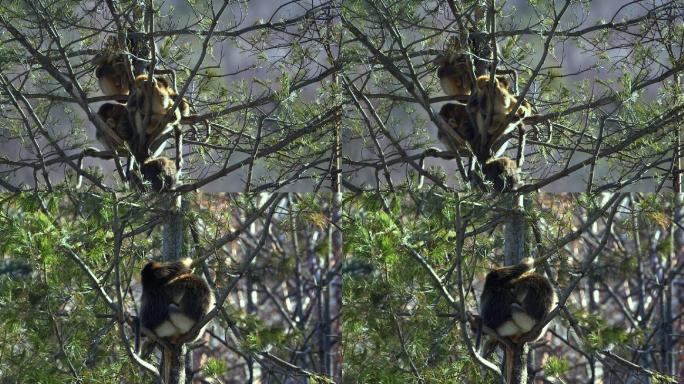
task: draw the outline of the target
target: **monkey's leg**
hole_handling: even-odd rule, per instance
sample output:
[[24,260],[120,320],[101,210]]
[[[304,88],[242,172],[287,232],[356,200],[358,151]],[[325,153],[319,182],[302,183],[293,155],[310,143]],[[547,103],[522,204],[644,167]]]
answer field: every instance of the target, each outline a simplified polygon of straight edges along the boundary
[[197,321],[191,318],[184,313],[181,308],[174,304],[169,304],[169,320],[173,323],[174,327],[178,330],[180,334],[184,334],[188,332],[194,326]]
[[505,322],[496,329],[497,334],[501,337],[508,337],[512,336],[517,335],[523,332],[517,323],[512,319]]
[[526,333],[530,331],[537,324],[538,320],[529,315],[519,304],[515,303],[511,305],[512,311],[512,318],[517,327],[521,331],[518,333]]
[[181,332],[174,324],[170,319],[164,321],[155,328],[154,331],[155,335],[159,338],[165,338],[177,335]]

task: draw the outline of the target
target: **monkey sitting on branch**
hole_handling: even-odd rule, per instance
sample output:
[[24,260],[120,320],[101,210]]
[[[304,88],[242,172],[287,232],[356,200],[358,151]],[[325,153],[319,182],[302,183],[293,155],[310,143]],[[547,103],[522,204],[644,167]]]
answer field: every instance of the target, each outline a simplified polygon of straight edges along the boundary
[[[480,300],[480,317],[483,325],[493,330],[501,337],[509,337],[514,340],[524,335],[535,327],[549,312],[556,299],[555,293],[550,282],[546,277],[531,271],[535,262],[529,258],[518,264],[494,269],[487,274],[483,291]],[[544,333],[545,327],[534,337],[529,340],[534,341]]]
[[136,77],[134,90],[128,99],[127,106],[132,116],[139,147],[136,149],[146,157],[150,149],[155,157],[162,151],[165,144],[164,136],[173,130],[175,126],[179,124],[182,113],[189,113],[189,105],[181,100],[179,104],[180,108],[176,108],[171,112],[174,102],[173,98],[178,96],[165,77],[156,76],[150,81],[148,75],[143,74]]
[[[198,323],[202,322],[207,314],[213,309],[215,302],[213,293],[207,282],[200,277],[192,273],[193,261],[188,258],[172,262],[150,262],[145,265],[141,272],[142,291],[139,317],[136,326],[135,350],[145,356],[151,351],[157,341],[162,351],[164,371],[162,375],[164,382],[168,382],[171,374],[172,351],[170,344],[176,345],[180,343],[197,341],[202,335],[207,324],[191,333]],[[141,350],[140,343],[140,335],[143,330],[146,335],[151,335]]]
[[[148,262],[141,272],[142,291],[139,324],[160,339],[164,340],[173,344],[188,333],[214,306],[215,302],[213,293],[206,281],[192,272],[193,263],[191,259],[187,258],[172,262]],[[204,330],[206,323],[191,340],[195,341],[200,338]],[[139,350],[139,332],[136,336],[136,350]]]
[[[547,331],[548,323],[536,331],[538,324],[544,320],[557,300],[555,292],[550,282],[546,277],[531,271],[534,266],[534,261],[528,257],[518,264],[494,269],[487,274],[484,287],[480,299],[480,308],[476,334],[476,348],[480,347],[483,330],[484,326],[495,333],[484,345],[481,351],[486,355],[493,350],[497,343],[497,338],[505,339],[513,343],[536,341]],[[506,357],[506,372],[511,370],[512,357],[507,344],[505,353]]]
[[[489,75],[484,75],[477,78],[468,102],[468,110],[477,127],[479,144],[476,153],[479,158],[489,158],[493,152],[498,152],[496,147],[503,146],[503,142],[495,145],[506,135],[517,127],[522,128],[522,122],[525,117],[532,116],[532,107],[525,99],[515,113],[515,121],[510,121],[509,116],[513,111],[514,106],[518,103],[518,99],[508,91],[508,83],[504,76],[495,76],[491,81]],[[493,91],[489,85],[493,81]]]

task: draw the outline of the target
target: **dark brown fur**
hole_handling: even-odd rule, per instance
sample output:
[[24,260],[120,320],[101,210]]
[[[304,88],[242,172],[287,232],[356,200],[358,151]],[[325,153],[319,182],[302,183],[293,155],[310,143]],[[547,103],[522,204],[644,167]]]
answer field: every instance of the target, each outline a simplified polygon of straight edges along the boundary
[[[551,284],[547,278],[530,271],[534,264],[530,258],[518,264],[494,269],[487,274],[480,300],[480,323],[497,333],[501,337],[507,337],[514,342],[518,342],[522,336],[529,340],[535,340],[543,334],[545,327],[534,334],[527,334],[521,331],[522,323],[527,322],[528,331],[532,331],[548,314],[555,300],[555,293]],[[478,326],[476,346],[479,347],[483,328]],[[491,341],[484,347],[484,351],[492,350],[491,344],[497,342]],[[509,334],[501,334],[505,331]]]
[[[189,258],[177,261],[164,263],[156,262],[148,262],[141,272],[142,292],[138,332],[136,336],[136,351],[140,351],[140,327],[144,327],[149,332],[170,343],[177,343],[179,338],[185,336],[212,308],[214,304],[214,296],[207,282],[199,276],[192,274],[190,267],[192,262]],[[164,361],[167,368],[163,374],[164,379],[167,383],[170,375],[169,366],[170,360],[168,350],[163,350]],[[204,330],[202,327],[197,334],[195,340],[201,336]],[[146,344],[154,345],[148,341]]]
[[[513,286],[513,293],[516,298],[517,303],[513,308],[521,309],[531,317],[538,323],[546,317],[553,305],[556,297],[552,286],[549,280],[543,276],[533,272],[527,272],[512,282]],[[534,335],[525,335],[534,341],[539,338],[544,329],[541,329],[540,332]]]
[[213,302],[213,295],[206,281],[191,272],[188,265],[182,260],[168,263],[152,262],[147,263],[141,272],[141,280],[143,288],[140,313],[141,324],[148,329],[154,331],[161,323],[169,318],[169,306],[173,305],[193,320],[198,321],[208,313]]
[[515,280],[526,272],[530,270],[531,266],[527,263],[521,263],[515,265],[495,269],[489,272],[485,279],[485,284],[480,299],[480,314],[482,323],[489,328],[495,330],[511,319],[511,306],[516,300],[512,287]]
[[493,185],[493,189],[497,192],[509,192],[516,189],[518,184],[517,168],[514,161],[507,157],[500,157],[502,158],[490,159],[482,166],[482,171],[486,180],[490,181]]
[[97,114],[118,137],[111,138],[103,132],[96,130],[96,138],[110,150],[115,150],[119,151],[125,149],[125,144],[130,143],[133,137],[133,128],[130,122],[127,109],[125,105],[116,103],[106,103],[101,105]]
[[439,114],[445,121],[457,136],[460,140],[455,142],[450,136],[438,129],[438,139],[444,143],[450,151],[462,151],[466,149],[465,143],[469,143],[472,148],[476,135],[476,130],[470,119],[465,106],[452,103],[447,103],[441,107]]
[[152,191],[157,192],[166,192],[174,188],[176,184],[177,172],[175,162],[165,157],[159,157],[148,159],[141,165],[141,170],[144,180],[150,182]]

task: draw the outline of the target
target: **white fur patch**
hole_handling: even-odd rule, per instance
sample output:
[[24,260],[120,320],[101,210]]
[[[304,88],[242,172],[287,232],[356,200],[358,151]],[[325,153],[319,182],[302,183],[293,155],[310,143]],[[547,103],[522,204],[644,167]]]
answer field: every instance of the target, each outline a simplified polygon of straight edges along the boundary
[[179,334],[179,330],[173,325],[175,324],[168,320],[166,320],[154,329],[154,333],[160,338],[167,337],[175,336],[175,335]]
[[508,320],[510,321],[507,321],[496,329],[497,334],[502,337],[506,337],[516,335],[521,333],[520,329],[519,328],[514,321]]
[[512,310],[512,316],[513,320],[521,331],[521,333],[526,333],[530,331],[536,324],[536,320],[528,315],[528,314],[522,311]]
[[193,327],[196,322],[182,313],[178,312],[173,312],[175,313],[170,313],[170,319],[173,324],[179,331],[179,333],[183,334],[189,331]]

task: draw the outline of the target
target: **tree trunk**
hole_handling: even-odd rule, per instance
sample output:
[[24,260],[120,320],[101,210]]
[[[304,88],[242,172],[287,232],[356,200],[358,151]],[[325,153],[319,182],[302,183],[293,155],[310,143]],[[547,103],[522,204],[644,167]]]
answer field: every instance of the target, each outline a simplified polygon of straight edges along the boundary
[[[519,263],[524,257],[525,241],[525,228],[524,205],[523,196],[515,196],[510,199],[510,209],[511,213],[508,221],[505,226],[504,243],[504,260],[506,265]],[[528,382],[527,363],[528,352],[529,350],[526,343],[514,344],[512,348],[505,351],[504,366],[502,372],[506,372],[508,384],[523,384]]]
[[171,348],[163,350],[163,359],[160,372],[163,372],[162,377],[166,377],[164,384],[186,384],[185,363],[186,353],[187,349],[185,344],[175,345],[177,344],[169,344]]
[[183,232],[184,234],[183,216],[181,200],[180,196],[169,197],[169,198],[165,203],[167,207],[167,220],[164,227],[162,246],[162,259],[165,261],[179,260],[183,256],[182,252],[184,239]]
[[[331,223],[330,227],[331,247],[330,257],[332,262],[328,266],[328,270],[331,275],[328,291],[328,299],[330,322],[329,332],[330,344],[330,365],[328,373],[334,382],[342,383],[342,353],[341,334],[342,282],[341,271],[343,260],[343,245],[341,224],[342,213],[341,174],[342,176],[341,161],[342,156],[341,149],[341,115],[336,119],[333,155],[335,165],[331,177],[331,188],[333,192],[331,208]],[[334,79],[339,85],[339,76]]]
[[341,383],[342,351],[341,334],[342,283],[341,269],[343,258],[341,220],[342,214],[342,194],[336,191],[333,195],[331,232],[332,242],[332,251],[331,249],[332,263],[329,269],[332,273],[332,277],[329,284],[329,298],[330,332],[329,337],[331,341],[329,344],[330,349],[329,353],[331,358],[329,374],[335,383]]
[[[684,257],[684,230],[680,227],[674,228],[674,235],[673,260],[682,260]],[[678,185],[680,189],[676,191],[675,195],[674,210],[674,218],[677,223],[684,223],[684,193],[681,193],[681,184]],[[672,297],[682,297],[681,291],[682,281],[683,283],[681,276],[678,280],[676,285],[674,280],[670,283],[673,290],[671,293]],[[684,377],[684,365],[680,361],[678,373],[680,377]],[[680,319],[678,329],[681,329],[682,320]],[[678,371],[675,367],[673,371]],[[672,357],[674,359],[674,352]]]
[[[165,202],[167,209],[167,220],[164,227],[162,245],[162,260],[167,261],[178,260],[183,257],[183,210],[181,197],[169,195]],[[172,348],[162,352],[163,359],[160,369],[165,384],[185,384],[186,380],[185,369],[186,349],[184,345],[169,344]]]

